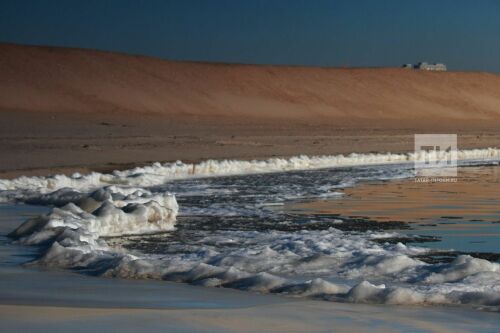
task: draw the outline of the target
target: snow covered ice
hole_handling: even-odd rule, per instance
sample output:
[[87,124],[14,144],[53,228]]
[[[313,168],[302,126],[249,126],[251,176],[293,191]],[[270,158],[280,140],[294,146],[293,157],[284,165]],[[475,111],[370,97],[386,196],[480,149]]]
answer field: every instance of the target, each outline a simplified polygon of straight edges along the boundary
[[[163,279],[211,287],[224,287],[266,293],[274,293],[336,301],[364,303],[417,304],[467,304],[491,307],[500,306],[500,264],[462,254],[450,262],[427,263],[417,259],[432,250],[422,247],[380,242],[381,239],[404,235],[380,231],[343,231],[339,229],[344,221],[337,219],[319,223],[313,219],[286,215],[276,207],[288,201],[339,196],[338,189],[367,180],[405,178],[412,176],[413,154],[352,154],[347,156],[299,157],[261,161],[207,161],[195,165],[182,163],[162,164],[105,174],[41,177],[23,177],[12,180],[0,180],[0,197],[2,201],[43,205],[53,207],[48,214],[29,220],[11,233],[11,237],[24,245],[42,245],[40,256],[32,264],[82,270],[86,273],[111,277]],[[497,149],[459,151],[459,157],[463,163],[488,163],[498,161],[500,153]]]

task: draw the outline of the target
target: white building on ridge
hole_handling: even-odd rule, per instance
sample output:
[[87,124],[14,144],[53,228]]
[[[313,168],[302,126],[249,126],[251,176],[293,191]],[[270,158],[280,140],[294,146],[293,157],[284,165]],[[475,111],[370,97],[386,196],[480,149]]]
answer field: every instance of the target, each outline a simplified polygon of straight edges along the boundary
[[436,63],[432,64],[425,62],[419,62],[419,63],[415,65],[409,64],[405,64],[401,67],[406,68],[412,68],[421,70],[434,71],[447,71],[447,68],[445,64],[441,63]]

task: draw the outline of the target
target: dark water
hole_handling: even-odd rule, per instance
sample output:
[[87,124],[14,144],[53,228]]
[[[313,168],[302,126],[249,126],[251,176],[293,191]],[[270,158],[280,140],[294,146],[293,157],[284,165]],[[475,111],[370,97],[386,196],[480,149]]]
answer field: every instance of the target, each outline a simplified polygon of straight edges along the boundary
[[[364,217],[354,217],[347,214],[305,212],[285,210],[284,205],[322,200],[343,200],[340,189],[368,182],[378,181],[382,184],[393,179],[401,179],[413,177],[412,165],[388,165],[329,169],[294,172],[182,180],[169,183],[152,189],[156,191],[169,191],[176,194],[180,209],[176,231],[150,236],[141,236],[127,237],[125,247],[148,253],[165,254],[181,251],[189,251],[189,245],[197,243],[211,233],[216,234],[222,231],[243,231],[263,233],[271,231],[296,232],[302,230],[325,230],[334,228],[353,233],[362,233],[368,231],[395,230],[403,236],[379,241],[411,243],[417,243],[421,246],[455,251],[446,254],[453,257],[461,253],[469,253],[475,256],[495,261],[499,260],[500,246],[500,223],[494,223],[495,219],[500,221],[500,213],[489,221],[476,221],[469,225],[466,234],[460,226],[464,224],[463,218],[441,217],[422,223],[411,223],[401,220],[379,222],[376,218]],[[222,242],[216,248],[236,245]],[[466,200],[472,198],[460,198]],[[441,254],[435,256],[440,258]]]

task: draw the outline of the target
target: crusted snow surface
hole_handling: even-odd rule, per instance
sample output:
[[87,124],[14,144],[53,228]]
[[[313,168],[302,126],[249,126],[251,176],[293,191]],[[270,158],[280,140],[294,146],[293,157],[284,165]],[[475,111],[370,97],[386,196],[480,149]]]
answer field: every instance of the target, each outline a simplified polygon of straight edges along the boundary
[[[266,293],[275,293],[337,301],[365,303],[418,304],[471,304],[477,306],[500,306],[500,264],[463,255],[448,263],[429,264],[415,258],[430,251],[423,247],[376,242],[389,234],[378,232],[345,232],[338,229],[343,220],[333,219],[331,227],[321,230],[310,228],[263,228],[277,214],[274,209],[284,202],[309,197],[330,197],[338,195],[335,189],[351,185],[360,179],[388,179],[408,176],[409,168],[372,167],[359,170],[318,171],[314,173],[278,173],[270,177],[265,173],[359,165],[395,164],[411,162],[416,156],[410,154],[353,154],[346,156],[300,157],[262,161],[208,161],[196,165],[179,163],[163,164],[106,174],[41,177],[26,177],[0,181],[0,197],[5,201],[16,201],[53,207],[48,214],[29,220],[11,233],[10,237],[23,244],[40,246],[40,256],[33,263],[48,266],[80,270],[97,275],[128,278],[149,278],[177,281],[211,287],[224,287]],[[240,223],[223,228],[215,222],[197,230],[175,236],[177,217],[183,215],[204,218],[216,216],[239,219]],[[151,251],[127,248],[127,236],[134,235],[140,240],[150,235],[164,235]],[[459,151],[459,159],[489,161],[500,156],[498,149]],[[235,174],[254,174],[218,182],[200,177]],[[261,221],[254,229],[249,219]],[[179,212],[178,198],[186,209]],[[186,178],[196,180],[179,182],[173,180]]]

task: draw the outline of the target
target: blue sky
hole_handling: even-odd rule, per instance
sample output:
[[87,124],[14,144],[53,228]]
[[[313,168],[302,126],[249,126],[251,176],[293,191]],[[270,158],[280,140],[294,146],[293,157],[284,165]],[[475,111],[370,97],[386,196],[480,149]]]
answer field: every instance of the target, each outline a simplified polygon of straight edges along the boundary
[[64,0],[0,0],[0,41],[4,42],[89,48],[155,56],[166,59],[268,64],[284,64],[326,66],[398,66],[404,63],[423,61],[444,62],[453,70],[476,70],[500,72],[500,1],[494,0],[293,0],[109,0]]

